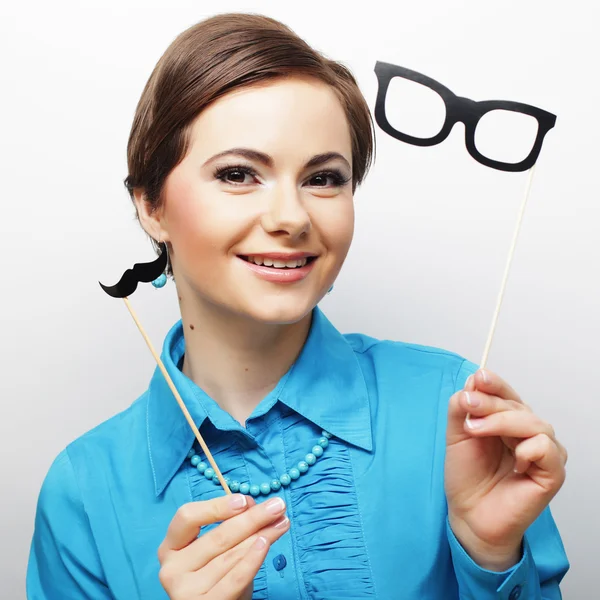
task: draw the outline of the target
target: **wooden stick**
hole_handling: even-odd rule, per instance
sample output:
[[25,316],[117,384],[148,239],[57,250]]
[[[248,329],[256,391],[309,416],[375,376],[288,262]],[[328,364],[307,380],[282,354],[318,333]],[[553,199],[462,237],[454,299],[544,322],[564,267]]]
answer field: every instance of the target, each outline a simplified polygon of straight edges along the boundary
[[[535,167],[535,163],[530,170],[525,193],[523,199],[520,209],[507,261],[501,286],[497,301],[496,307],[483,354],[480,364],[480,368],[484,369],[487,363],[490,350],[505,292],[511,266],[526,207],[530,195]],[[470,414],[467,414],[467,422],[470,418]]]
[[177,401],[187,421],[204,452],[211,466],[214,470],[226,494],[232,494],[208,447],[202,437],[181,397],[175,386],[160,357],[156,352],[149,338],[145,332],[140,322],[127,297],[123,297],[124,301],[128,309],[157,363]]

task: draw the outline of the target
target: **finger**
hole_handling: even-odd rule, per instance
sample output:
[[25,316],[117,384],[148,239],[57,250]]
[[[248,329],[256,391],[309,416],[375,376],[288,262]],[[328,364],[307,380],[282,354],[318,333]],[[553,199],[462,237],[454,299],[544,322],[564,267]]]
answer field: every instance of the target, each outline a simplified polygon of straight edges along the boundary
[[268,539],[263,536],[259,536],[255,541],[244,557],[218,582],[209,593],[205,595],[206,600],[237,600],[241,594],[252,582],[265,559],[270,546]]
[[[527,406],[512,400],[507,400],[477,391],[474,386],[474,377],[473,374],[471,383],[467,382],[463,392],[459,397],[459,402],[464,411],[466,411],[468,420],[474,418],[486,416],[494,412],[500,412],[506,410],[531,410]],[[504,436],[500,436],[506,447],[512,452],[523,439]]]
[[500,376],[486,368],[487,369],[479,369],[474,375],[474,386],[479,390],[489,394],[498,396],[507,400],[512,400],[521,403],[523,402],[519,394],[503,379]]
[[[493,412],[498,412],[502,411],[529,408],[515,401],[507,400],[475,390],[472,385],[473,379],[470,381],[468,379],[464,390],[457,392],[450,398],[449,407],[447,433],[447,442],[451,444],[459,442],[465,439],[465,418],[469,415],[468,422],[473,418],[482,417]],[[471,387],[471,391],[467,390]]]
[[238,515],[223,522],[217,527],[205,533],[179,552],[177,557],[179,568],[185,571],[195,571],[203,567],[216,557],[223,554],[257,532],[279,520],[283,516],[286,506],[282,498],[276,497],[259,504]]
[[212,589],[229,572],[242,560],[259,537],[266,537],[270,546],[289,530],[290,522],[287,517],[282,517],[276,523],[264,528],[243,541],[233,548],[211,560],[205,567],[196,572],[199,576],[199,581],[195,588],[198,592],[205,593]]
[[186,503],[179,508],[170,523],[165,537],[159,548],[159,559],[162,563],[168,552],[184,548],[197,538],[201,527],[209,524],[226,520],[245,511],[249,507],[248,498],[242,494],[233,494],[206,501]]
[[520,473],[524,473],[528,471],[533,463],[542,470],[553,475],[553,481],[559,482],[561,486],[565,476],[565,460],[559,448],[555,442],[545,434],[539,434],[521,442],[515,449],[515,472]]
[[554,439],[555,443],[556,443],[563,458],[565,466],[568,461],[568,453],[566,448],[560,442],[560,441],[555,438]]
[[522,404],[513,400],[506,400],[497,396],[477,391],[467,391],[465,390],[459,393],[459,404],[464,412],[476,417],[486,416],[489,414],[510,410],[524,410],[526,407]]
[[475,378],[474,374],[471,374],[467,379],[464,386],[463,390],[473,391],[476,389],[475,382]]
[[479,437],[498,436],[525,438],[529,438],[542,433],[553,439],[555,438],[554,430],[552,426],[538,417],[533,412],[522,410],[509,410],[490,414],[484,417],[473,418],[464,422],[464,430],[473,436]]

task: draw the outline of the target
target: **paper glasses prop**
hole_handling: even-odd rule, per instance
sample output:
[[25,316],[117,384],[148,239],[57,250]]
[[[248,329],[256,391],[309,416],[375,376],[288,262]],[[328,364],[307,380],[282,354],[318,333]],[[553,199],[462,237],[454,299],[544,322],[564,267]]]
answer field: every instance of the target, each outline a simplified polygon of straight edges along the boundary
[[[446,139],[457,122],[463,122],[465,126],[465,141],[467,150],[472,157],[483,165],[500,170],[515,172],[525,171],[533,167],[537,161],[546,133],[555,126],[556,119],[555,115],[539,108],[518,102],[499,100],[477,101],[457,96],[442,84],[423,74],[389,63],[377,62],[375,68],[378,81],[378,90],[375,108],[375,118],[381,129],[396,139],[416,146],[430,146],[439,144]],[[436,92],[443,99],[446,109],[446,117],[441,129],[435,136],[427,138],[417,137],[400,132],[389,123],[385,109],[385,102],[390,82],[395,77],[400,77],[425,86]],[[529,154],[521,162],[511,163],[491,159],[480,153],[475,144],[475,132],[478,124],[483,116],[495,110],[504,110],[531,116],[537,120],[538,126],[536,137]]]
[[[526,189],[519,213],[491,326],[481,362],[479,368],[485,368],[496,326],[525,209],[531,188],[535,164],[537,160],[546,134],[555,125],[556,115],[531,105],[510,101],[497,100],[485,101],[475,101],[468,98],[459,97],[443,85],[430,77],[394,64],[377,61],[375,67],[378,83],[378,90],[375,108],[375,119],[380,128],[394,138],[407,143],[419,146],[431,146],[441,143],[447,138],[455,124],[460,121],[464,123],[466,148],[471,156],[483,165],[503,171],[518,172],[530,169]],[[395,76],[410,80],[427,87],[438,93],[443,100],[446,108],[446,116],[440,132],[430,138],[419,138],[401,132],[392,127],[387,118],[385,108],[385,102],[390,82]],[[534,117],[538,123],[537,134],[529,154],[521,162],[511,163],[491,159],[480,153],[475,144],[475,132],[480,119],[493,110],[503,110],[516,112]]]
[[164,242],[160,244],[161,252],[160,256],[152,262],[146,263],[136,263],[133,268],[126,271],[115,286],[106,286],[99,282],[103,290],[109,295],[115,298],[122,298],[156,361],[189,425],[205,454],[210,464],[227,494],[232,494],[208,447],[202,437],[164,365],[143,328],[136,314],[130,304],[128,298],[137,288],[139,282],[151,282],[158,278],[164,272],[167,265],[168,257],[167,246]]

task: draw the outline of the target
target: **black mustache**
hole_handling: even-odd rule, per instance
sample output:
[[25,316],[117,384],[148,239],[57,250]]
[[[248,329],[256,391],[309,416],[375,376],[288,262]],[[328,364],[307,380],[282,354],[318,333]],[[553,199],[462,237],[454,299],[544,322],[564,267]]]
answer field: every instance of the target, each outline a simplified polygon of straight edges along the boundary
[[118,283],[113,286],[106,286],[99,282],[100,285],[107,294],[115,298],[124,298],[132,294],[137,288],[138,283],[143,282],[151,282],[158,278],[165,270],[168,257],[166,243],[159,244],[162,251],[160,255],[156,260],[146,263],[138,263],[134,264],[133,268],[125,271]]

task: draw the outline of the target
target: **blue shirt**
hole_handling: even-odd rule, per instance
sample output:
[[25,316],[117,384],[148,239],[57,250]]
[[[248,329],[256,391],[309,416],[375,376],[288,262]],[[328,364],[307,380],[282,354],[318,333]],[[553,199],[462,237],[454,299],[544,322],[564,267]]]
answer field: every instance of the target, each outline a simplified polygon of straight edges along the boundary
[[[324,453],[304,475],[276,493],[285,499],[292,527],[272,547],[254,582],[254,600],[345,600],[375,598],[382,600],[473,600],[560,599],[559,583],[570,566],[550,510],[546,509],[526,533],[521,562],[502,574],[481,569],[464,551],[448,525],[444,483],[445,431],[449,398],[478,366],[446,350],[399,342],[381,341],[359,334],[341,335],[316,307],[307,340],[296,362],[255,409],[244,428],[180,371],[185,349],[182,322],[177,322],[166,337],[162,353],[163,362],[224,475],[232,479],[260,484],[287,472],[309,453],[324,429],[334,435]],[[146,392],[125,410],[68,445],[51,466],[40,492],[27,576],[28,600],[106,599],[151,600],[168,598],[158,579],[157,550],[176,511],[182,504],[216,497],[224,492],[192,466],[187,455],[196,441],[158,367]]]

